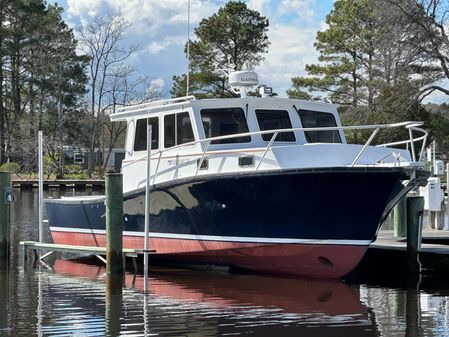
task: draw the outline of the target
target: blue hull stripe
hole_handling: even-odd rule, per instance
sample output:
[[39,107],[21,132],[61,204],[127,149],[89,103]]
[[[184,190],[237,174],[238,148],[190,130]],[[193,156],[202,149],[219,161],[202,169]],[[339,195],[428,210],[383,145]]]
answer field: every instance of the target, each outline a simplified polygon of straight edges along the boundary
[[[194,180],[174,184],[156,185],[151,191],[150,229],[154,236],[184,238],[241,238],[246,242],[253,240],[277,240],[277,242],[298,242],[333,241],[348,240],[352,242],[369,242],[373,241],[384,216],[396,198],[407,192],[412,186],[404,187],[401,181],[408,178],[402,169],[339,168],[332,170],[327,169],[301,170],[218,177],[206,179],[198,177]],[[70,203],[53,200],[46,203],[49,225],[54,229],[70,231],[76,229],[90,231],[105,230],[105,203],[97,200]],[[144,210],[145,198],[144,190],[125,196],[124,205],[124,231],[139,236],[144,230]]]

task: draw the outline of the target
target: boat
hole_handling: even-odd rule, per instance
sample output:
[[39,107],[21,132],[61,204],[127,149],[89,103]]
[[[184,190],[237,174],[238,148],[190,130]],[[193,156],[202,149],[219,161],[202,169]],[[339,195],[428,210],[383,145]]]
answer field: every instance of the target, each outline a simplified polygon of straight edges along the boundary
[[[250,71],[230,73],[230,84],[240,98],[200,99],[190,96],[127,106],[110,115],[110,120],[127,122],[126,154],[122,164],[124,203],[123,247],[138,249],[144,248],[145,193],[147,182],[147,142],[151,146],[149,182],[150,188],[149,247],[157,252],[151,255],[151,261],[224,265],[266,273],[296,275],[323,278],[340,278],[355,268],[376,236],[380,226],[396,203],[417,185],[425,185],[428,174],[422,162],[427,134],[418,121],[374,125],[342,126],[335,104],[270,96],[270,88],[260,86],[260,97],[248,96],[248,91],[258,85],[257,73]],[[44,200],[52,238],[55,243],[90,246],[105,246],[105,196],[90,196]],[[407,136],[405,140],[384,144],[376,144],[376,136],[383,131],[392,129]],[[363,130],[370,135],[364,144],[349,144],[344,132],[358,132]],[[147,141],[147,124],[152,126],[151,141]]]

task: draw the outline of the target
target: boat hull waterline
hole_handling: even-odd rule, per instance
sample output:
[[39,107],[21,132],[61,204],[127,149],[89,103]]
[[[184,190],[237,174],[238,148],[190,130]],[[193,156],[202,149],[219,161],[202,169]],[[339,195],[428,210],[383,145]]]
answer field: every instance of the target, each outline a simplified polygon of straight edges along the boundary
[[[336,169],[293,170],[287,171],[203,177],[180,180],[171,184],[154,185],[151,192],[150,233],[149,246],[157,252],[151,256],[155,260],[229,265],[262,272],[328,278],[339,278],[351,271],[360,262],[370,243],[374,241],[381,222],[396,200],[420,181],[416,179],[406,187],[401,183],[406,177],[402,169],[357,168],[340,168]],[[60,199],[45,201],[51,233],[55,243],[76,245],[105,246],[105,212],[104,199],[90,199],[74,201]],[[144,188],[124,196],[124,247],[138,249],[143,248],[144,208]]]

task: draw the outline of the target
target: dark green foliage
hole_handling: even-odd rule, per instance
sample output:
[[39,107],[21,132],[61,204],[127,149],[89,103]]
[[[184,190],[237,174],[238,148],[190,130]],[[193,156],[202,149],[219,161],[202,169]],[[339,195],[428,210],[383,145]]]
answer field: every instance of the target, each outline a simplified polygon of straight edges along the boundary
[[0,162],[13,161],[20,163],[22,171],[35,169],[37,130],[43,130],[46,137],[47,150],[51,152],[62,151],[62,144],[73,140],[74,123],[77,119],[79,100],[85,92],[86,77],[84,72],[87,58],[76,54],[77,43],[72,32],[61,19],[62,8],[56,5],[47,5],[43,0],[2,0],[0,8],[0,22],[1,26],[0,49]]
[[[418,27],[405,16],[403,12],[390,4],[388,0],[339,0],[334,3],[334,8],[326,17],[327,29],[317,33],[315,46],[319,53],[318,63],[305,66],[308,76],[292,78],[293,87],[288,92],[289,97],[324,100],[339,104],[342,116],[343,124],[372,124],[391,123],[409,120],[419,120],[428,121],[428,114],[420,105],[422,88],[439,78],[439,69],[426,61],[419,50],[404,42],[413,38]],[[389,142],[408,135],[394,131],[383,131],[377,138],[377,142]],[[359,142],[365,140],[371,132],[357,132],[348,134],[349,141]]]
[[430,138],[435,140],[437,144],[437,151],[445,154],[449,154],[449,104],[444,103],[440,105],[434,104],[426,104],[425,109],[430,113],[431,117],[428,125],[431,131]]
[[[199,97],[235,97],[227,84],[227,78],[222,70],[228,70],[229,63],[236,70],[255,67],[263,60],[262,54],[267,52],[269,44],[267,33],[269,23],[267,18],[261,16],[259,12],[249,9],[246,4],[240,1],[230,1],[217,12],[208,18],[202,20],[194,32],[197,38],[195,41],[190,41],[190,81],[189,92]],[[173,97],[185,96],[186,92],[186,74],[179,76],[174,76],[171,92]]]

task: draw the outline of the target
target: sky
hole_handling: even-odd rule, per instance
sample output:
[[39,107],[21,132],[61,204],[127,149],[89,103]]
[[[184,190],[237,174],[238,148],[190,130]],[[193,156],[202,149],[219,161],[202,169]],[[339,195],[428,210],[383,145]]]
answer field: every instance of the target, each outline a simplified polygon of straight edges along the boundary
[[[130,25],[124,40],[130,44],[137,44],[140,48],[132,57],[130,61],[139,75],[151,77],[153,85],[162,88],[162,97],[169,98],[173,75],[181,75],[187,72],[187,61],[184,51],[188,33],[188,0],[46,0],[50,3],[57,3],[64,8],[63,18],[69,26],[76,30],[89,23],[90,19],[97,15],[101,15],[107,12],[119,12]],[[256,10],[268,18],[270,23],[268,35],[271,44],[264,60],[255,70],[259,75],[259,83],[273,87],[274,92],[278,93],[280,97],[286,97],[286,92],[291,86],[291,77],[306,75],[305,65],[317,62],[318,54],[313,45],[317,32],[326,28],[325,17],[332,9],[334,0],[245,0],[249,8]],[[203,18],[207,18],[225,4],[228,0],[190,0],[191,13],[190,38],[194,38],[193,30]],[[446,95],[436,92],[426,98],[425,102],[441,103],[448,100]]]
[[[183,50],[188,36],[188,0],[52,0],[48,3],[57,3],[64,8],[63,19],[73,28],[78,29],[89,22],[90,18],[108,12],[119,12],[130,24],[125,38],[131,44],[138,44],[140,48],[130,61],[139,74],[151,76],[154,84],[162,87],[163,97],[169,97],[173,75],[181,75],[187,71],[187,60]],[[326,14],[332,9],[333,0],[246,0],[248,7],[258,11],[269,19],[270,24],[268,34],[271,44],[263,62],[255,70],[259,75],[259,82],[270,86],[282,97],[291,86],[291,78],[300,75],[305,75],[305,65],[316,62],[318,54],[313,46],[317,31],[323,29]],[[191,12],[191,22],[190,26],[191,38],[194,38],[193,30],[203,18],[209,17],[228,1],[222,0],[190,0]]]

